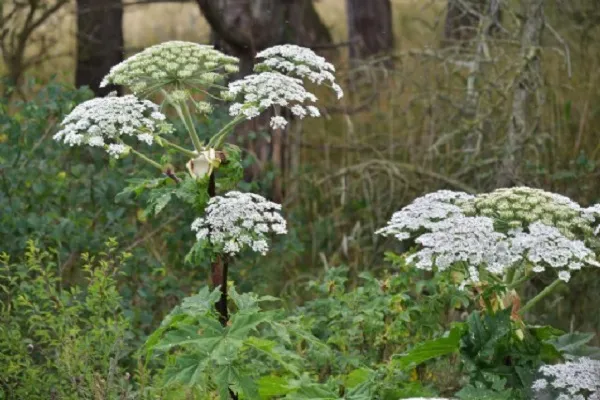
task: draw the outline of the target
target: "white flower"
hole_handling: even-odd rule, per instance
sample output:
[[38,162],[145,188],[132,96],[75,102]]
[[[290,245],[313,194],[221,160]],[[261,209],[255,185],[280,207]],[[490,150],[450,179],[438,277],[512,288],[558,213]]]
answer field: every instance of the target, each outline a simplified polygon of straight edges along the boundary
[[[248,119],[254,118],[269,107],[276,106],[290,109],[294,115],[303,117],[308,114],[314,116],[314,110],[310,111],[305,103],[317,101],[316,96],[305,89],[301,80],[289,77],[276,72],[265,72],[257,74],[249,75],[240,80],[230,83],[229,88],[224,97],[233,99],[241,97],[241,101],[232,104],[229,109],[229,114],[233,116],[244,115]],[[274,117],[271,121],[271,125],[281,126],[281,117]]]
[[343,92],[340,86],[336,83],[334,74],[335,70],[334,66],[328,62],[323,57],[319,56],[310,49],[296,45],[286,44],[271,47],[258,53],[255,58],[264,59],[264,61],[256,65],[255,69],[258,71],[276,71],[286,75],[303,79],[307,79],[314,83],[321,85],[327,81],[337,95],[338,99],[343,96]]
[[122,155],[124,155],[128,154],[129,150],[129,146],[122,144],[109,144],[107,147],[107,153],[117,159]]
[[585,357],[581,357],[574,361],[569,361],[562,364],[540,366],[539,373],[543,378],[538,379],[533,383],[532,388],[537,394],[542,395],[547,393],[558,395],[557,399],[563,399],[572,400],[576,399],[589,400],[600,400],[600,361],[595,360]]
[[91,136],[88,140],[88,145],[94,147],[99,146],[97,147],[101,147],[105,145],[105,144],[104,140],[102,136]]
[[143,133],[144,134],[140,134],[137,136],[138,140],[139,140],[148,144],[148,145],[152,145],[154,138],[151,134]]
[[[537,266],[548,266],[553,268],[564,269],[563,274],[559,273],[559,278],[568,282],[570,275],[567,270],[570,269],[576,270],[581,269],[582,262],[589,257],[593,256],[592,251],[586,247],[582,241],[568,239],[555,227],[546,225],[541,222],[534,222],[529,227],[527,232],[522,232],[515,235],[511,240],[511,245],[514,251],[522,254],[524,258]],[[534,268],[534,272],[538,270]]]
[[276,116],[271,118],[270,122],[270,126],[274,129],[284,129],[288,122],[287,121],[284,117],[278,116]]
[[421,197],[416,199],[409,205],[394,213],[387,226],[375,232],[384,236],[393,235],[400,240],[407,239],[420,230],[430,231],[434,231],[439,224],[450,217],[463,215],[463,210],[456,204],[461,202],[473,199],[473,196],[466,193],[442,190]]
[[570,280],[572,271],[580,270],[584,265],[600,266],[591,250],[582,239],[586,239],[591,233],[590,218],[586,219],[585,213],[591,214],[566,197],[530,188],[499,189],[491,193],[474,196],[459,192],[441,191],[429,194],[419,198],[393,215],[387,226],[377,231],[376,234],[393,235],[400,240],[412,238],[422,247],[407,258],[407,262],[415,262],[416,268],[441,271],[456,267],[463,269],[465,277],[460,288],[471,282],[477,282],[482,269],[502,279],[509,267],[523,268],[529,266],[534,273],[542,273],[549,267],[557,270],[558,278],[566,282]]
[[200,179],[206,176],[211,174],[213,169],[219,167],[221,160],[214,149],[211,148],[201,152],[198,157],[189,161],[186,165],[190,174],[193,178]]
[[269,248],[267,238],[267,233],[283,234],[287,233],[285,219],[280,215],[281,205],[269,201],[257,194],[232,191],[223,196],[212,197],[207,207],[205,217],[196,219],[190,228],[197,233],[197,239],[209,243],[218,250],[234,255],[246,248],[265,255]]
[[558,273],[558,278],[563,281],[568,283],[571,277],[571,276],[570,272],[566,271],[563,270]]
[[228,74],[237,71],[238,58],[228,56],[208,45],[203,45],[191,42],[179,41],[169,41],[145,49],[113,67],[101,83],[101,87],[110,84],[130,86],[134,92],[142,92],[151,93],[168,84],[183,83],[194,86],[210,87],[223,80]]
[[436,225],[433,232],[423,234],[415,240],[424,247],[406,259],[410,262],[416,260],[416,267],[430,271],[434,265],[438,271],[443,271],[458,263],[467,267],[465,283],[479,282],[479,268],[485,268],[488,272],[501,277],[505,270],[521,258],[519,254],[514,253],[508,244],[506,235],[494,231],[493,219],[485,217],[467,217],[458,215],[445,220],[443,224]]
[[[119,142],[125,136],[137,136],[138,140],[145,142],[150,145],[153,141],[153,136],[169,131],[173,128],[164,122],[165,116],[158,111],[159,106],[147,100],[141,100],[131,94],[123,97],[115,97],[111,96],[89,100],[76,106],[70,114],[65,117],[61,124],[62,129],[54,135],[54,139],[62,142],[71,146],[77,146],[86,144],[90,146],[104,146],[108,143]],[[107,146],[107,151],[114,156],[116,146],[111,149]]]

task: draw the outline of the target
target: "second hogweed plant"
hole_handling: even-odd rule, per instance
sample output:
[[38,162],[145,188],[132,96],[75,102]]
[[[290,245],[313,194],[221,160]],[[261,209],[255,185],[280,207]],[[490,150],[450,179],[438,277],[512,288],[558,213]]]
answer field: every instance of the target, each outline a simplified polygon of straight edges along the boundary
[[[445,190],[424,195],[394,214],[388,224],[376,233],[395,237],[410,248],[403,257],[407,264],[443,276],[451,283],[470,294],[480,309],[468,316],[465,322],[455,323],[446,337],[422,343],[407,353],[398,356],[397,364],[403,368],[437,357],[459,352],[461,356],[461,367],[469,376],[469,384],[456,394],[461,399],[481,398],[504,399],[597,399],[600,376],[596,361],[581,356],[598,355],[597,349],[585,345],[594,335],[571,333],[565,335],[554,328],[526,324],[526,312],[570,280],[572,275],[584,268],[597,268],[600,248],[600,206],[583,207],[565,196],[527,187],[514,187],[476,195]],[[525,303],[520,300],[519,289],[539,274],[552,278],[550,283]],[[571,378],[561,381],[561,375],[568,376],[571,369]],[[549,392],[559,397],[545,397]]]

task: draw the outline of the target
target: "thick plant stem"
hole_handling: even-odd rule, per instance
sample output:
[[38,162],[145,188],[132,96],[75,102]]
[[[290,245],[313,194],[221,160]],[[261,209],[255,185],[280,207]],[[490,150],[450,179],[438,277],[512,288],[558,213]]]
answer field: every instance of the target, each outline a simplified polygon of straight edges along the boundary
[[196,131],[190,111],[187,102],[183,102],[182,105],[183,105],[182,109],[183,113],[184,122],[187,121],[186,123],[187,129],[188,127],[189,134],[196,150],[198,152],[202,151],[203,146]]
[[179,117],[185,125],[186,129],[197,153],[202,152],[203,148],[202,143],[201,143],[194,126],[193,121],[189,112],[189,109],[186,102],[182,102],[178,104],[173,104],[176,111]]
[[524,306],[518,311],[522,315],[534,306],[541,300],[552,292],[563,280],[557,279],[544,289]]
[[[227,307],[227,286],[228,264],[227,258],[221,255],[217,255],[215,260],[211,264],[211,283],[213,288],[220,286],[221,296],[216,305],[216,309],[219,315],[220,323],[224,326],[226,326],[229,318]],[[210,175],[208,189],[209,198],[215,197],[216,193],[216,184],[214,172]]]

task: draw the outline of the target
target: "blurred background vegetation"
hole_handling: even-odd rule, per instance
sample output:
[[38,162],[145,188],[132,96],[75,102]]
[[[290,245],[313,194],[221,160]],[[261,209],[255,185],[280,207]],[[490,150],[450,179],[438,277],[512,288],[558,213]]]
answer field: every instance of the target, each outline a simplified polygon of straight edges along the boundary
[[[258,49],[290,41],[310,47],[334,62],[347,95],[336,105],[323,94],[322,120],[295,122],[283,137],[272,137],[260,122],[241,128],[237,135],[246,150],[248,169],[246,185],[284,203],[291,234],[264,259],[247,261],[231,273],[241,289],[277,294],[292,304],[306,299],[305,283],[322,277],[330,266],[347,266],[352,287],[362,271],[377,273],[389,267],[383,262],[383,252],[397,245],[372,234],[397,210],[421,194],[443,188],[473,192],[488,191],[501,186],[526,185],[564,194],[586,206],[600,201],[598,178],[600,107],[599,73],[600,3],[594,0],[313,0],[199,0],[195,1],[117,0],[0,0],[1,99],[0,111],[0,251],[19,258],[29,238],[54,251],[59,275],[71,285],[83,282],[85,274],[76,267],[83,251],[99,252],[109,236],[132,255],[122,266],[117,284],[139,339],[156,327],[166,312],[207,280],[207,267],[184,264],[183,258],[194,238],[188,227],[194,216],[173,209],[156,219],[146,219],[139,200],[119,195],[132,171],[146,168],[131,159],[110,163],[103,154],[84,148],[65,151],[51,140],[59,121],[74,105],[104,91],[98,88],[99,80],[113,64],[147,46],[169,40],[185,40],[213,44],[247,62]],[[600,332],[600,272],[591,270],[578,274],[569,288],[538,308],[538,320],[569,330]],[[206,135],[222,122],[200,120],[198,129]],[[528,291],[538,290],[534,281]]]

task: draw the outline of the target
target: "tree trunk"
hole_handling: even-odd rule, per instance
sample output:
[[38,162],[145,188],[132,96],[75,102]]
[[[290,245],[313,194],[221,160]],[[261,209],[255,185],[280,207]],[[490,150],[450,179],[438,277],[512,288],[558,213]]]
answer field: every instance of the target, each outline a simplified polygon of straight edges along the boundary
[[[499,32],[501,28],[501,17],[500,0],[448,0],[444,31],[443,45],[447,46],[455,44],[463,45],[475,38],[479,34],[481,29],[485,30],[484,35],[493,34]],[[487,19],[482,22],[482,18]]]
[[[348,35],[350,43],[349,51],[351,61],[355,60],[364,60],[370,57],[377,56],[387,55],[393,50],[394,44],[392,17],[392,12],[390,0],[346,0],[347,8],[347,15]],[[387,59],[385,65],[392,66],[391,59]]]
[[521,30],[520,60],[522,64],[519,68],[519,74],[515,81],[513,94],[511,115],[507,131],[505,150],[501,167],[497,179],[497,187],[506,187],[518,183],[518,175],[522,158],[524,144],[536,126],[536,121],[528,115],[532,105],[532,95],[538,92],[541,72],[540,51],[541,40],[544,24],[544,15],[543,10],[544,0],[521,0],[523,20]]
[[114,90],[121,91],[119,87],[111,86],[100,88],[99,86],[102,79],[109,72],[112,67],[123,60],[123,31],[122,27],[123,15],[123,9],[121,0],[106,0],[102,1],[92,0],[77,0],[77,50],[76,83],[77,87],[85,85],[89,86],[96,96],[102,96]]
[[[313,48],[326,47],[332,43],[331,34],[318,15],[311,0],[197,0],[201,10],[213,30],[213,42],[217,48],[240,59],[240,77],[252,73],[255,54],[265,48],[279,44],[291,43]],[[281,201],[284,195],[281,177],[286,169],[286,148],[289,142],[288,131],[280,131],[268,138],[258,135],[250,140],[249,132],[270,132],[269,123],[270,115],[265,113],[260,117],[241,125],[236,129],[236,137],[251,155],[255,156],[257,160],[246,172],[246,179],[251,180],[257,177],[269,161],[278,172],[272,187],[272,200]]]

